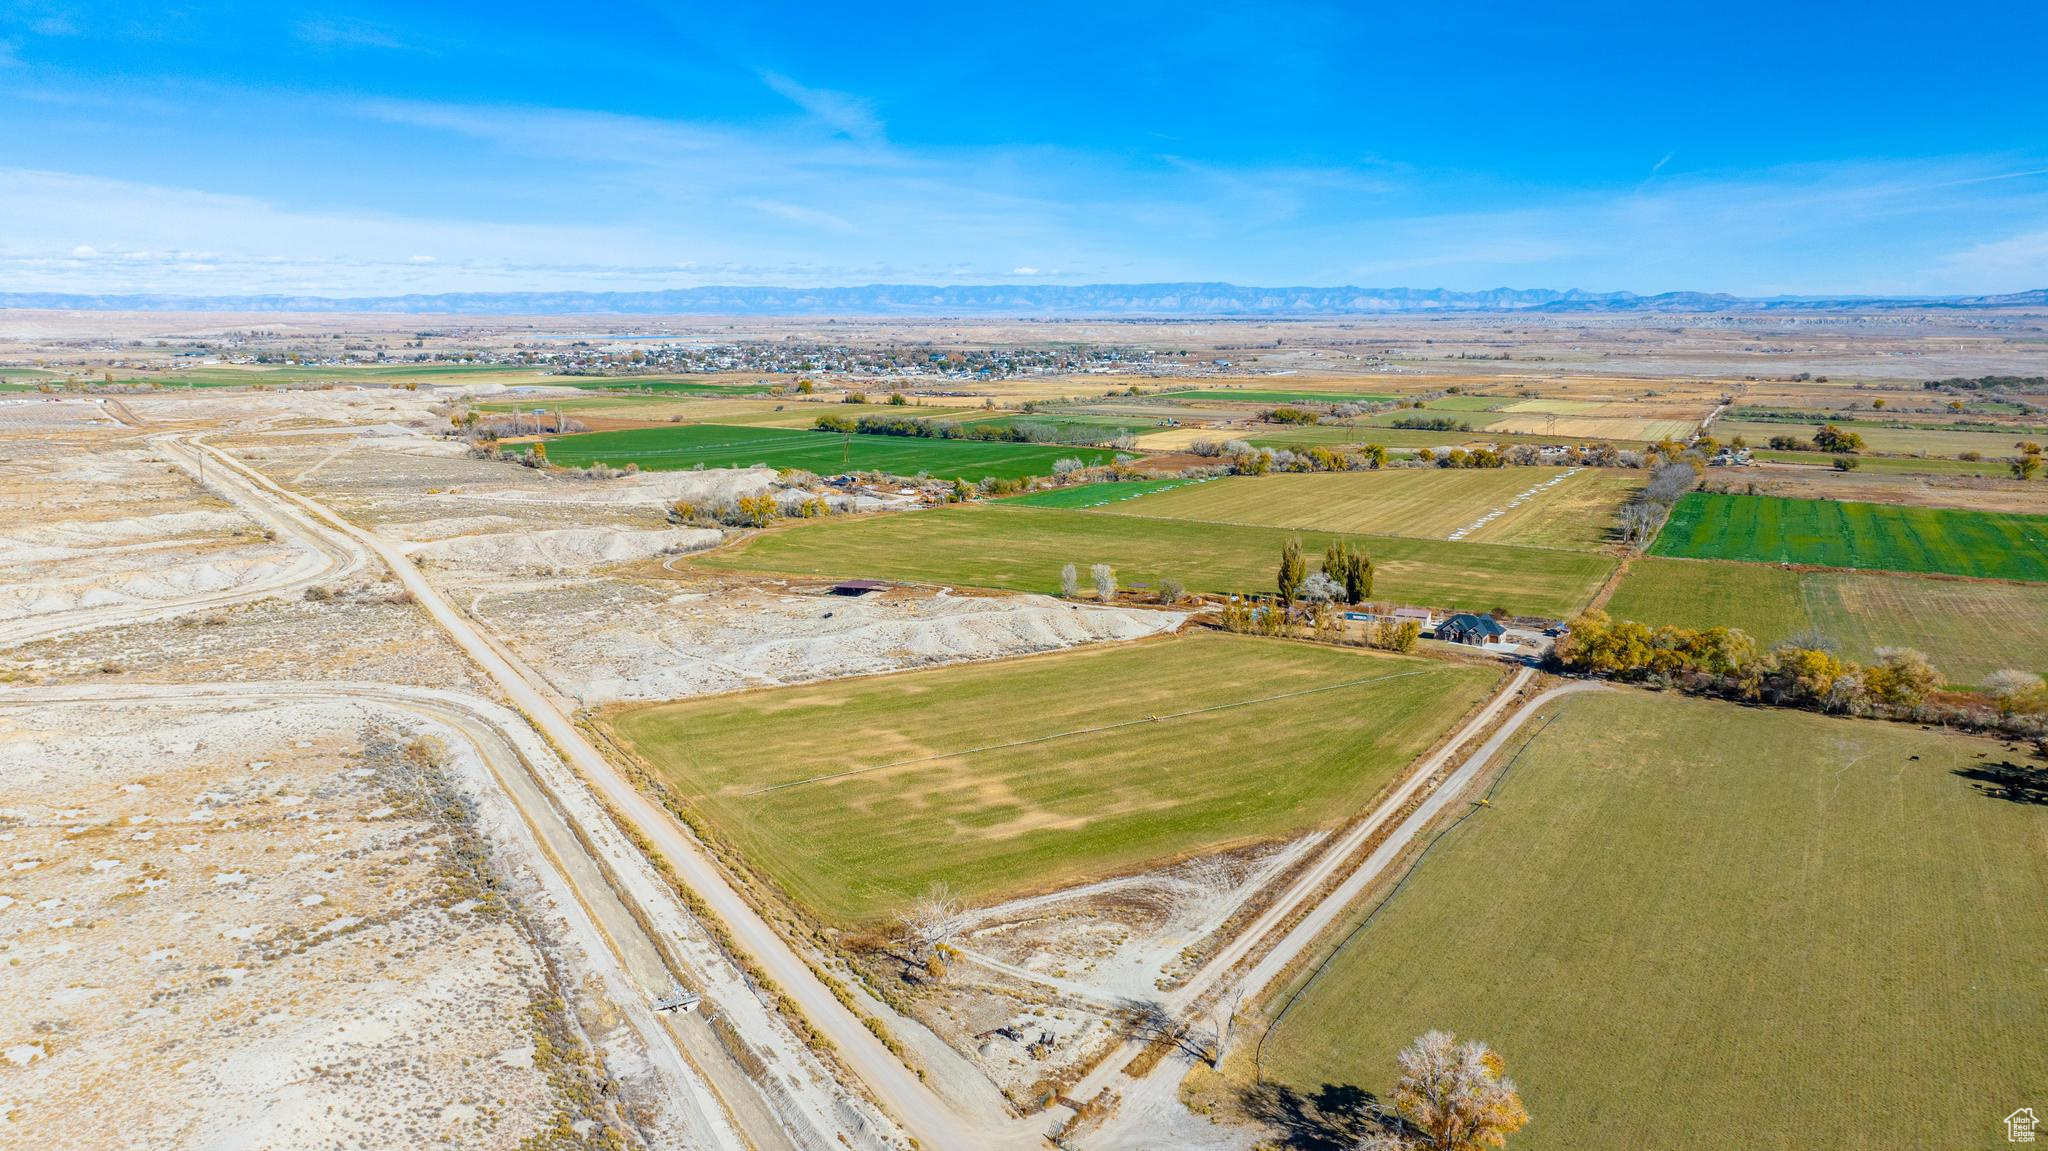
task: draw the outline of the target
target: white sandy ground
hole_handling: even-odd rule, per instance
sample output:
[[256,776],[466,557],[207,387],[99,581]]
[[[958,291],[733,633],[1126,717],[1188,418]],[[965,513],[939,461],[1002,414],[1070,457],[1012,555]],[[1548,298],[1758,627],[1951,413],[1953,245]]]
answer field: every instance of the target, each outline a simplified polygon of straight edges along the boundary
[[458,536],[416,546],[408,552],[422,566],[451,568],[467,572],[546,574],[588,570],[593,567],[705,549],[720,543],[724,534],[715,529],[689,528],[630,530],[603,528],[565,528],[536,531],[517,531]]
[[138,442],[126,428],[109,433],[6,438],[6,462],[0,469],[0,626],[0,642],[11,643],[118,618],[137,618],[153,610],[203,596],[218,601],[242,590],[291,589],[341,565],[208,493],[162,446]]
[[[541,882],[533,846],[473,753],[449,732],[387,707],[341,699],[259,704],[28,705],[0,694],[0,1001],[17,1006],[0,1021],[0,1048],[17,1057],[0,1069],[0,1147],[379,1148],[446,1139],[462,1147],[512,1147],[551,1120],[562,1100],[537,1060],[528,1007],[551,996],[548,965],[593,1030],[621,1101],[654,1147],[702,1147],[714,1134],[661,1077],[633,1028],[624,1026],[589,959],[604,947]],[[356,751],[375,730],[439,736],[452,753],[449,771],[471,803],[497,872],[537,933],[443,895],[434,868],[454,842],[435,821],[397,814],[389,788]]]
[[1078,605],[1038,595],[960,596],[941,590],[901,589],[854,598],[729,582],[709,591],[675,591],[672,583],[614,578],[462,586],[453,593],[475,616],[509,639],[563,695],[589,705],[626,700],[666,699],[1054,650],[1091,642],[1130,640],[1174,630],[1186,620],[1185,612]]
[[[722,603],[671,599],[696,593],[654,581],[581,579],[559,585],[571,600],[543,606],[592,613],[589,631],[646,621],[646,604],[575,603],[575,595],[603,597],[616,587],[638,588],[660,600],[654,616],[670,610],[721,635],[689,646],[684,659],[697,658],[711,682],[740,686],[812,677],[820,666],[840,675],[952,659],[985,658],[1077,642],[1150,633],[1142,627],[1125,635],[1098,628],[1099,618],[1071,634],[1057,621],[1084,614],[1058,601],[1013,597],[999,610],[942,593],[902,592],[865,601],[834,601],[759,587],[733,592],[723,584],[708,599],[733,599],[735,614],[721,612]],[[602,562],[610,534],[658,532],[655,520],[676,484],[774,483],[742,472],[669,474],[680,479],[566,480],[453,454],[447,445],[399,434],[365,437],[270,436],[301,420],[280,411],[258,416],[245,412],[233,417],[242,427],[270,446],[249,453],[286,483],[299,474],[308,489],[387,534],[430,544],[478,534],[482,522],[417,530],[437,519],[506,519],[513,521],[481,534],[502,535],[533,529],[588,533],[578,545]],[[583,786],[542,750],[543,771],[558,773],[554,787],[577,823],[607,841],[601,848],[662,932],[680,940],[691,971],[704,980],[708,1000],[728,1006],[738,1030],[767,1062],[770,1105],[792,1130],[849,1132],[870,1147],[887,1127],[842,1094],[700,934],[630,844],[607,827]],[[1157,968],[1165,938],[1199,938],[1239,895],[1219,892],[1181,904],[1168,885],[1153,884],[1153,900],[1168,902],[1170,914],[1139,918],[1125,934],[1094,929],[1070,902],[1077,947],[1052,962],[1029,952],[1017,963],[991,956],[982,966],[992,979],[1072,1000],[1077,1006],[1024,1014],[1061,1033],[1063,1042],[1079,1045],[1100,1015],[1100,999],[1135,987],[1147,961]],[[464,602],[477,590],[488,594],[479,608],[488,616],[492,596],[521,603],[543,584],[507,579],[485,562],[432,570],[435,582],[465,581]],[[895,1084],[875,1052],[860,1050],[864,1078],[888,1083],[892,1106],[917,1108],[918,1124],[945,1129],[911,1085]],[[959,1117],[971,1129],[1004,1140],[1038,1127],[1041,1117],[1008,1122],[979,1100]],[[955,1081],[966,1065],[956,1057],[925,1060],[934,1080],[954,1099],[979,1098],[976,1091]],[[0,1076],[8,1066],[33,1067],[57,1055],[34,1042],[0,1042]],[[261,877],[257,871],[239,867],[212,877],[219,892],[240,892]],[[801,985],[801,972],[789,973],[750,924],[749,949],[776,962],[779,977]],[[1176,1146],[1228,1141],[1223,1135],[1176,1128]],[[260,938],[260,923],[224,927],[222,937],[252,944]],[[1167,613],[1136,612],[1152,630],[1179,623]],[[1102,895],[1109,905],[1143,896],[1135,884]],[[1175,1005],[1190,1001],[1201,986],[1180,985],[1163,997]],[[859,1048],[866,1034],[833,1024],[834,1038]],[[929,1034],[898,1019],[919,1051],[929,1052]],[[546,725],[553,739],[574,742],[574,733],[559,724]],[[806,1012],[830,1014],[831,1003],[805,999]],[[733,626],[736,615],[765,630],[753,635]],[[547,638],[564,634],[557,609],[555,626],[537,628]],[[1232,883],[1249,891],[1256,886],[1249,869]],[[1024,916],[1048,924],[1059,916],[1043,909]],[[1105,1083],[1108,1069],[1082,1083],[1083,1090]],[[538,742],[522,727],[505,737]],[[418,417],[376,414],[376,423]],[[434,598],[424,585],[412,587],[423,601]],[[453,1118],[467,1123],[480,1117],[457,1110]],[[458,558],[473,541],[460,541],[452,550]],[[726,914],[745,920],[740,910],[719,904]],[[521,706],[546,710],[546,704],[527,699]],[[579,760],[585,771],[597,773],[600,766]],[[1079,1006],[1092,988],[1097,1002]],[[405,474],[414,466],[433,478]],[[615,803],[635,798],[612,791]],[[693,883],[714,883],[693,871]],[[400,563],[417,581],[419,569]],[[502,629],[532,637],[511,624]],[[1150,1079],[1131,1089],[1150,1089]],[[622,681],[638,678],[629,668]]]

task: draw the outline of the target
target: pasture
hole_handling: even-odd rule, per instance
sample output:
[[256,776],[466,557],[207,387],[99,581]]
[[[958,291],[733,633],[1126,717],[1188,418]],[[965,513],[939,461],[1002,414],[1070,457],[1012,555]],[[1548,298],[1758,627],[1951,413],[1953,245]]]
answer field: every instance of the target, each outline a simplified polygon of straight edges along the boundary
[[1603,546],[1616,527],[1618,507],[1640,483],[1638,473],[1607,469],[1583,469],[1567,477],[1563,468],[1455,469],[1399,468],[1372,471],[1231,477],[1122,502],[1110,510],[1125,515],[1343,532],[1445,539],[1463,531],[1463,540],[1588,550]]
[[883,920],[939,881],[974,902],[1051,889],[1193,853],[1301,833],[1352,819],[1422,751],[1486,694],[1499,675],[1492,669],[1203,632],[1182,637],[619,710],[607,721],[628,747],[667,778],[755,868],[826,921],[847,925]]
[[1819,633],[1839,643],[1843,656],[1869,663],[1880,646],[1903,646],[1923,651],[1951,683],[1974,684],[1993,671],[2009,667],[2048,672],[2048,585],[1939,579],[1894,573],[1798,570],[1766,565],[1645,557],[1636,559],[1605,608],[1613,617],[1651,624],[1698,628],[1721,626],[1740,628],[1766,647],[1801,633]]
[[1932,573],[2048,582],[2048,517],[1937,508],[1691,492],[1681,499],[1650,550],[1652,555]]
[[1097,508],[1151,494],[1214,481],[1202,479],[1167,479],[1163,480],[1102,482],[1053,488],[1004,499],[1004,503],[1015,506],[1073,509]]
[[925,474],[944,479],[1019,478],[1050,473],[1055,460],[1074,457],[1090,464],[1112,462],[1115,452],[1091,448],[869,435],[838,435],[808,430],[699,424],[565,435],[546,442],[550,461],[572,467],[602,462],[618,468],[633,463],[644,469],[677,470],[695,467],[740,467],[762,464],[779,469],[799,468],[826,475],[850,471],[877,471],[906,476]]
[[[1096,511],[1020,506],[1008,500],[905,513],[826,519],[772,529],[689,561],[708,568],[839,578],[866,577],[1049,593],[1057,592],[1060,567],[1073,562],[1085,574],[1093,563],[1111,563],[1125,586],[1177,578],[1192,592],[1271,592],[1280,550],[1288,538],[1300,538],[1313,564],[1333,535],[1321,532],[1132,517]],[[1615,565],[1608,556],[1564,550],[1378,536],[1355,537],[1376,563],[1375,600],[1481,611],[1500,605],[1515,614],[1562,618],[1581,610]]]
[[[1307,1094],[1329,1083],[1388,1093],[1398,1050],[1431,1027],[1492,1042],[1518,1083],[1534,1120],[1509,1143],[1520,1151],[1627,1151],[1647,1147],[1973,1147],[2003,1145],[2001,1118],[2048,1087],[2048,900],[2048,806],[1983,782],[2019,757],[1997,743],[1894,725],[1640,693],[1580,696],[1553,707],[1492,801],[1440,841],[1381,915],[1350,940],[1286,1013],[1264,1043],[1264,1074]],[[1268,1018],[1295,988],[1283,988],[1266,1002]]]

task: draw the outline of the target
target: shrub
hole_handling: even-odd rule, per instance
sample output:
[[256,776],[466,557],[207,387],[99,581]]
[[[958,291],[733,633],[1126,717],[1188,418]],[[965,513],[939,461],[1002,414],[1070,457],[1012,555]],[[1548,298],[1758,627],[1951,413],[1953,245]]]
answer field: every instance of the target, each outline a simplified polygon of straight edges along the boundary
[[1388,618],[1381,618],[1375,622],[1369,641],[1371,647],[1399,652],[1411,652],[1420,638],[1421,625],[1415,620],[1398,621]]
[[1177,579],[1169,577],[1160,580],[1158,587],[1158,600],[1163,604],[1175,604],[1185,597],[1185,589],[1183,583]]

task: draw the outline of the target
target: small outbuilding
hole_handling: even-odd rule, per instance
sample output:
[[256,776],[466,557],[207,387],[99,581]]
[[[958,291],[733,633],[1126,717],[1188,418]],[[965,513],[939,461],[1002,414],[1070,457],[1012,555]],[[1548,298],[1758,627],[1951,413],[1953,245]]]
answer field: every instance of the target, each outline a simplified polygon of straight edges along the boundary
[[1505,636],[1506,630],[1499,622],[1490,616],[1463,613],[1453,616],[1437,626],[1436,638],[1444,641],[1472,645],[1483,645],[1498,642]]

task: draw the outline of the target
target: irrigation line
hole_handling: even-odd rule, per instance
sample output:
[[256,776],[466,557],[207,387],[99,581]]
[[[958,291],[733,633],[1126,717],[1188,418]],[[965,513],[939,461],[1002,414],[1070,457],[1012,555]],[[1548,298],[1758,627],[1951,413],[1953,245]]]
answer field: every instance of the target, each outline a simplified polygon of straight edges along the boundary
[[1227,710],[1429,673],[1438,670],[1433,668],[1360,679],[1132,720],[1050,734],[1019,740],[903,759],[886,763],[809,777],[768,786],[746,793],[751,796],[898,767],[1034,745],[1076,736],[1089,735]]
[[1554,711],[1520,748],[1490,785],[1481,800],[1471,803],[1461,815],[1433,837],[1395,885],[1371,912],[1332,949],[1293,993],[1261,1034],[1254,1056],[1255,1081],[1263,1082],[1263,1051],[1266,1041],[1292,1008],[1354,939],[1371,925],[1419,871],[1423,863],[1439,842],[1488,804],[1528,748],[1533,745],[1559,715]]

